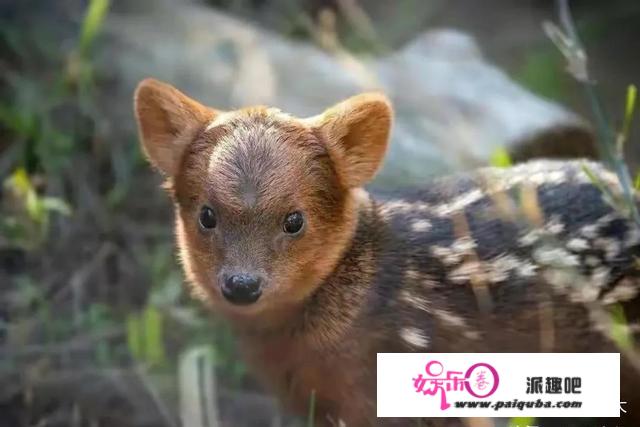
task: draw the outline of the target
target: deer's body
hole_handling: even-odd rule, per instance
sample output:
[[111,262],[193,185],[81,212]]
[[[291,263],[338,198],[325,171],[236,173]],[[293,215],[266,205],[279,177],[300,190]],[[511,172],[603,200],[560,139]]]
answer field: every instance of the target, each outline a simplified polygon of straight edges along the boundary
[[[610,337],[609,306],[622,307],[630,323],[640,318],[637,258],[640,254],[640,228],[605,200],[602,192],[585,173],[580,162],[535,161],[508,169],[489,168],[428,183],[423,190],[385,195],[369,194],[360,187],[373,177],[385,152],[391,118],[389,103],[378,94],[353,98],[312,119],[296,119],[272,109],[258,108],[225,113],[204,107],[164,84],[148,80],[138,88],[136,108],[145,150],[154,164],[169,176],[170,190],[176,206],[178,245],[193,293],[231,321],[251,367],[291,410],[307,414],[311,397],[314,392],[317,420],[330,425],[367,426],[383,422],[375,418],[376,352],[596,352],[617,350]],[[616,193],[615,177],[595,163],[587,167]],[[633,390],[638,381],[624,379],[626,390]]]
[[[308,410],[310,391],[315,390],[317,406],[334,420],[347,420],[347,425],[375,425],[375,355],[379,352],[619,352],[605,333],[608,326],[600,316],[607,305],[623,304],[629,313],[637,317],[639,272],[634,259],[640,255],[640,234],[637,227],[603,200],[601,190],[591,183],[579,162],[566,163],[539,161],[506,170],[488,169],[435,182],[424,190],[405,193],[403,197],[367,195],[360,199],[358,231],[339,265],[298,312],[290,314],[278,329],[260,331],[260,327],[243,337],[251,363],[275,389],[280,397],[299,413]],[[544,224],[534,228],[520,209],[499,211],[500,193],[505,190],[487,188],[487,181],[499,177],[502,183],[512,179],[514,192],[529,187],[541,205]],[[590,164],[591,169],[608,176],[600,167]]]

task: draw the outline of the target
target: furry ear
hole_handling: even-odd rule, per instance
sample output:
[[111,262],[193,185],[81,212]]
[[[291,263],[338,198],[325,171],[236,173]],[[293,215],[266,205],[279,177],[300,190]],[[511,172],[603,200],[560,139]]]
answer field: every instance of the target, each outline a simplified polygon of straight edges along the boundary
[[217,114],[215,110],[206,107],[182,93],[172,86],[154,79],[148,78],[139,83],[134,96],[134,108],[142,147],[150,162],[162,172],[169,176],[173,176],[177,173],[182,153],[196,130],[214,119]]
[[306,120],[313,126],[319,128],[327,143],[333,155],[338,173],[343,183],[350,188],[360,187],[370,181],[375,175],[381,164],[387,148],[392,122],[393,111],[389,99],[381,93],[365,93],[350,98],[333,106],[320,115]]

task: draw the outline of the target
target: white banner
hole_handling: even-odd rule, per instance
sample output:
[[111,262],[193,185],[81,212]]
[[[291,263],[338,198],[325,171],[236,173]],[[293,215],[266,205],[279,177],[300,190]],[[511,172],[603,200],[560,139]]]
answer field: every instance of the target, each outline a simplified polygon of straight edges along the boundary
[[378,353],[377,358],[377,417],[620,417],[620,353]]

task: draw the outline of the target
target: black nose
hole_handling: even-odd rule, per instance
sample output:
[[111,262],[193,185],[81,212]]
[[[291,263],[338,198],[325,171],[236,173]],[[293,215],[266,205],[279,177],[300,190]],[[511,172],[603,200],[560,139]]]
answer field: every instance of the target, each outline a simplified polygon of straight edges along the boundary
[[247,274],[238,274],[229,276],[225,279],[222,285],[222,295],[230,302],[237,305],[246,305],[256,302],[261,295],[261,281],[258,276]]

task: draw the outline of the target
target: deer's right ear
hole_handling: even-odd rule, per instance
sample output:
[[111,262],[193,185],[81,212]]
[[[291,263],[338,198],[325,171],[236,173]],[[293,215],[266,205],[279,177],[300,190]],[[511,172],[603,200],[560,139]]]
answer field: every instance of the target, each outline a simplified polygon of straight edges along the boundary
[[393,117],[393,112],[391,103],[387,97],[381,93],[365,93],[352,97],[333,106],[318,116],[305,119],[305,122],[320,130],[325,137],[329,150],[334,152],[334,160],[338,174],[346,186],[350,188],[360,187],[371,181],[381,165],[388,146]]
[[190,98],[172,86],[154,79],[148,78],[139,83],[134,96],[134,107],[140,139],[143,149],[150,162],[163,173],[169,176],[175,176],[184,150],[190,141],[188,137],[193,135],[194,131],[212,121],[218,113],[213,109],[209,108]]

